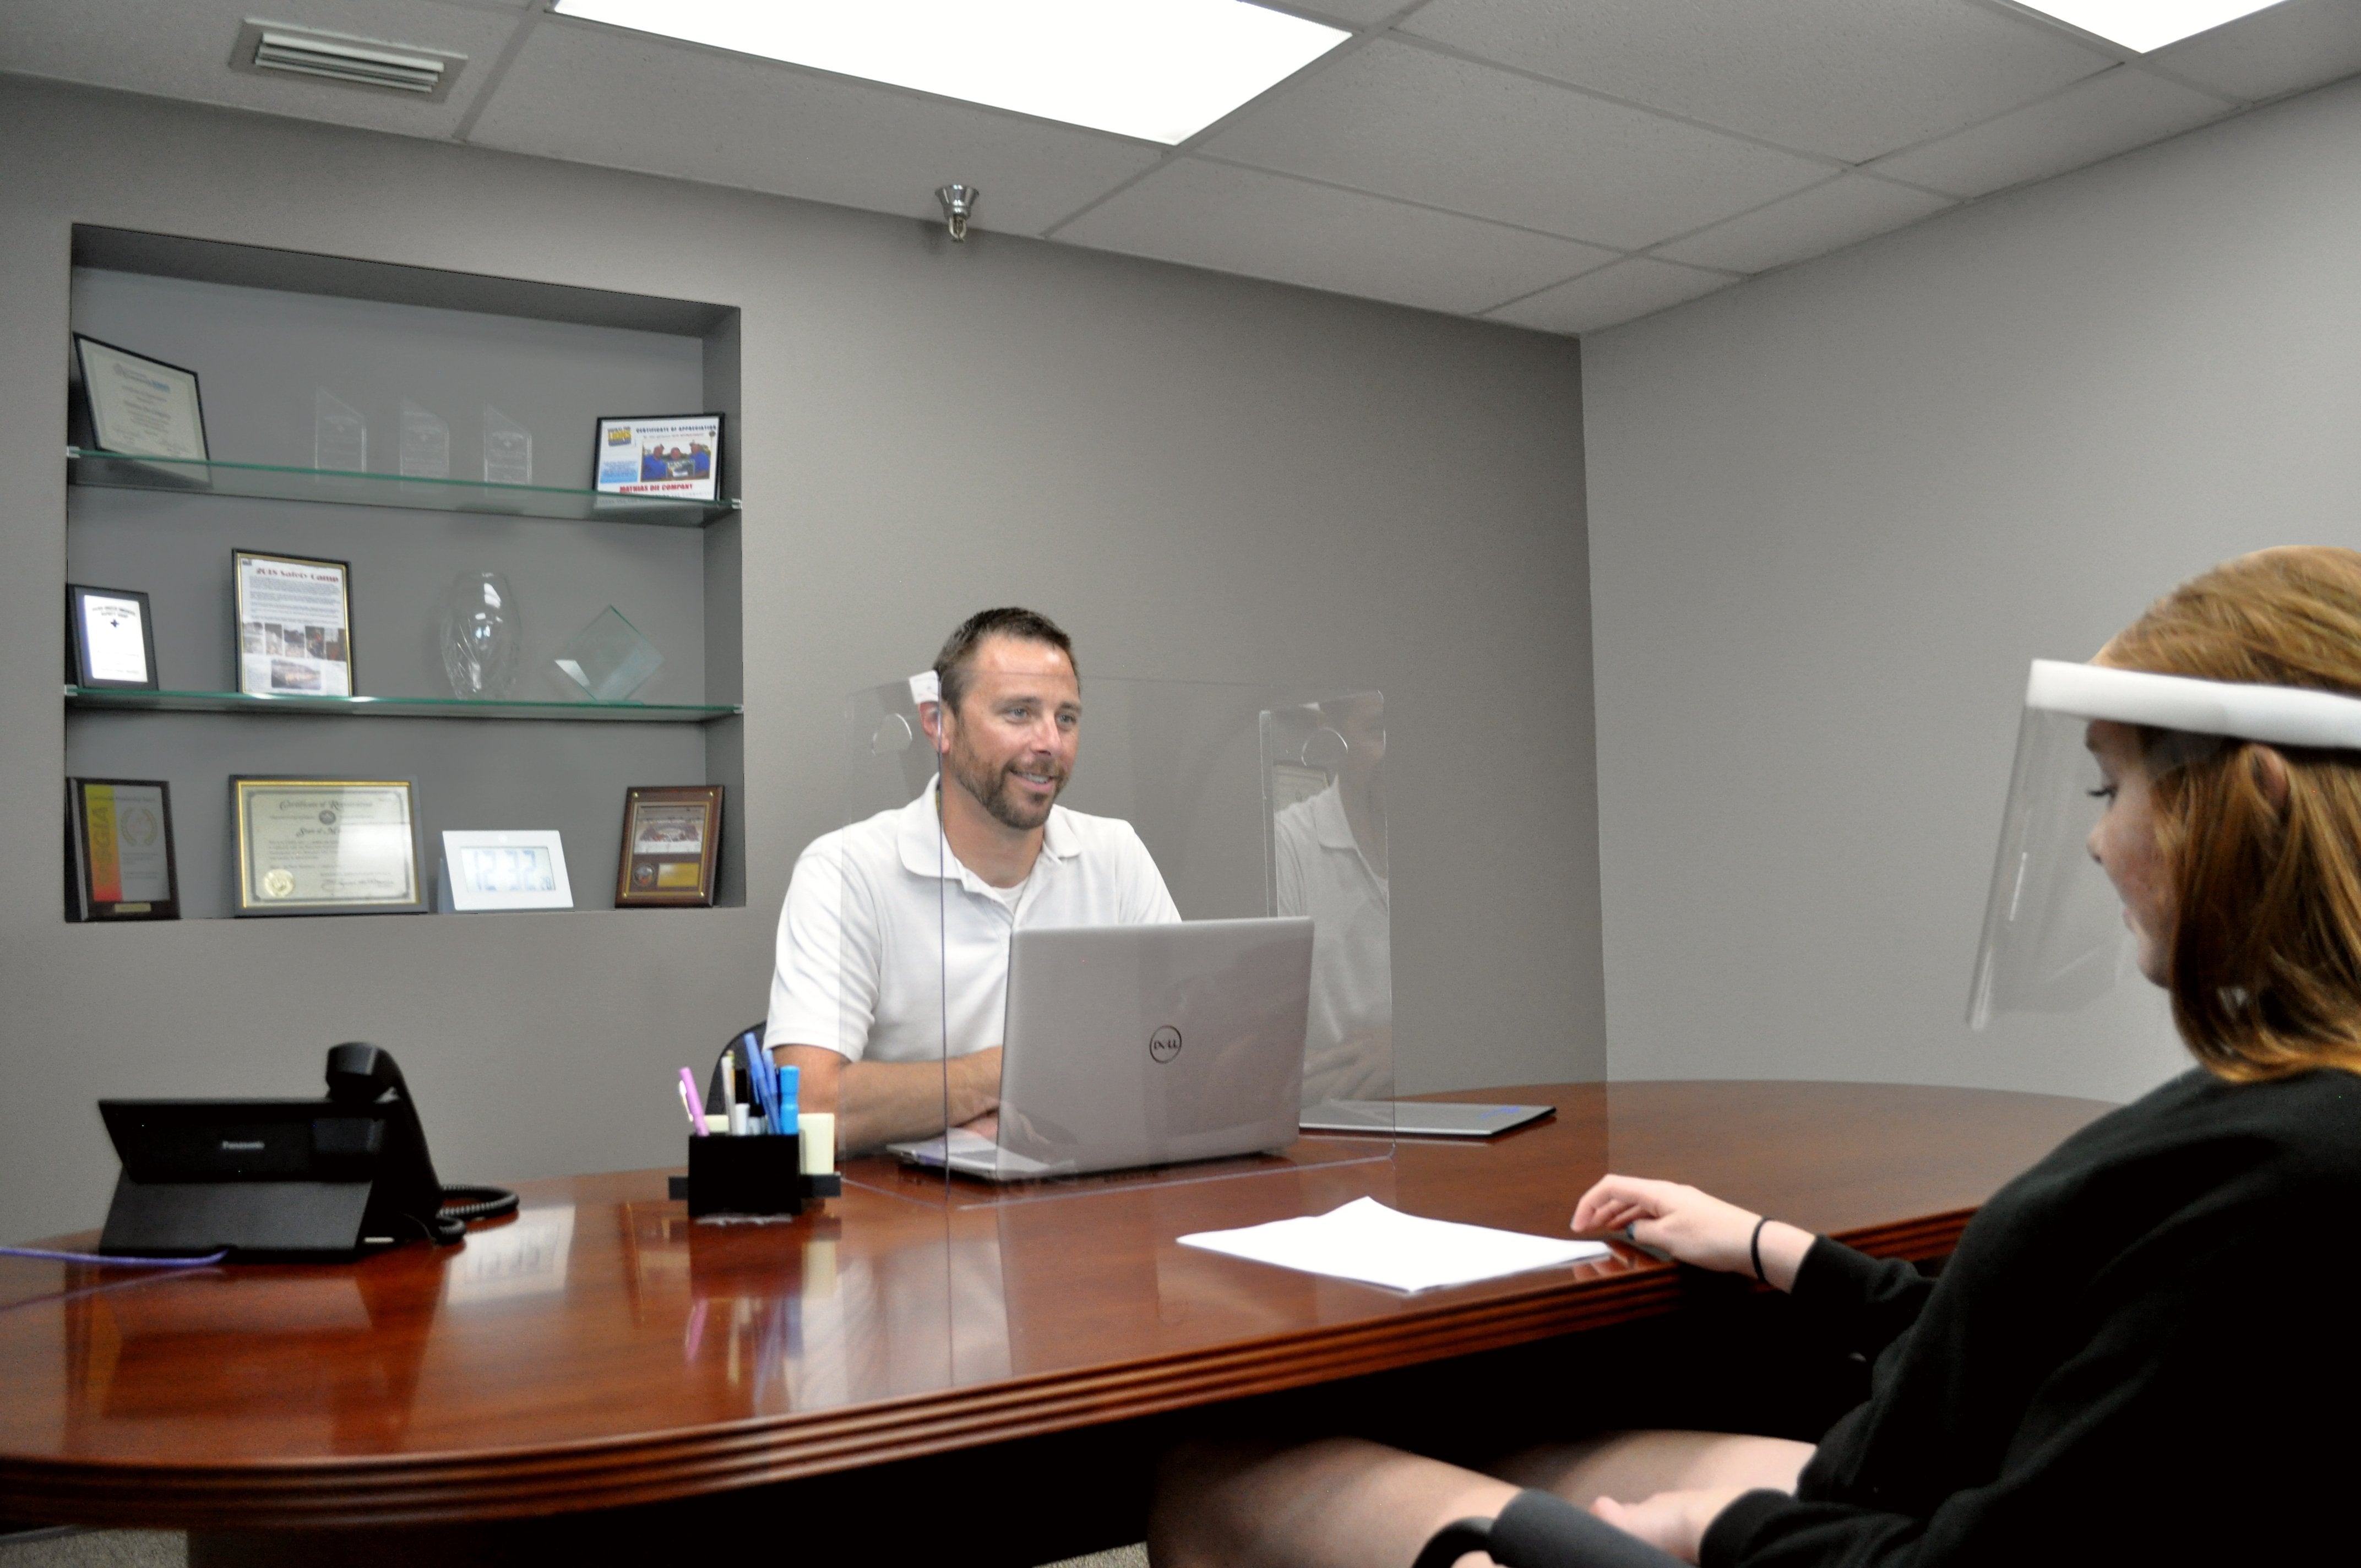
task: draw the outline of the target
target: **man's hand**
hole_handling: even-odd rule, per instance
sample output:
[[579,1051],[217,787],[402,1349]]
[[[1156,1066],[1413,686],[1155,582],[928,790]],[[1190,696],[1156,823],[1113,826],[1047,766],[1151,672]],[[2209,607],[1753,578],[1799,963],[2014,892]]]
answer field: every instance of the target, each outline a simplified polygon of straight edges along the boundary
[[[1573,1216],[1572,1230],[1587,1235],[1623,1232],[1631,1240],[1662,1250],[1682,1262],[1714,1270],[1751,1275],[1757,1214],[1683,1184],[1608,1175],[1583,1195]],[[1774,1221],[1763,1226],[1759,1245],[1765,1279],[1780,1290],[1792,1289],[1796,1272],[1815,1238],[1808,1232]]]
[[1686,1562],[1697,1563],[1703,1537],[1716,1517],[1746,1489],[1739,1487],[1661,1492],[1632,1505],[1600,1496],[1590,1509],[1599,1519]]

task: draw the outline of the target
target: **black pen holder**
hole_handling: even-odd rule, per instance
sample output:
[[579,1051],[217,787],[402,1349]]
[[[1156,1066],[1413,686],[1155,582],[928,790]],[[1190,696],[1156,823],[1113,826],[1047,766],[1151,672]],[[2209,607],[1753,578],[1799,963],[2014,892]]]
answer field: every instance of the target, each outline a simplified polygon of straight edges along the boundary
[[801,1170],[801,1137],[797,1134],[738,1135],[718,1135],[688,1138],[687,1210],[692,1218],[711,1214],[747,1215],[794,1215],[803,1212],[807,1183]]

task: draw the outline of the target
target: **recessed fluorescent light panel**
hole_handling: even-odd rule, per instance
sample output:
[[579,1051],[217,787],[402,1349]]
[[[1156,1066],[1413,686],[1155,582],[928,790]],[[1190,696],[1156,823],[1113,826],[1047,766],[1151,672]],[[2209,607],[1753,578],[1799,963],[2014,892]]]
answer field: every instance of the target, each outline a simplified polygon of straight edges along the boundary
[[1170,145],[1180,142],[1330,50],[1350,35],[1344,30],[1234,0],[560,0],[556,13]]
[[2279,3],[2283,0],[2019,0],[2029,8],[2138,52],[2146,53]]

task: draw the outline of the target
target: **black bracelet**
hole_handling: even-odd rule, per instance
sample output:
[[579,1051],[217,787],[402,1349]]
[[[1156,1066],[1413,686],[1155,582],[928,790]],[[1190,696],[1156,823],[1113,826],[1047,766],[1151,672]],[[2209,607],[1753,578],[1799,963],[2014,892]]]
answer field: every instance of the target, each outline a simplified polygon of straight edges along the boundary
[[1769,1220],[1765,1217],[1759,1217],[1750,1240],[1750,1253],[1752,1269],[1759,1282],[1768,1285],[1769,1281],[1764,1272],[1760,1251],[1760,1240],[1763,1228]]

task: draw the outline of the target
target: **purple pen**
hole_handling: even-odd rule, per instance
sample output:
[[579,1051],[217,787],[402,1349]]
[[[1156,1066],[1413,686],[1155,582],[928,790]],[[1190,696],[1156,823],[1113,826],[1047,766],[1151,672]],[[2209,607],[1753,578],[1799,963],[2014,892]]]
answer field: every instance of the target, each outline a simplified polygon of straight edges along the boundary
[[684,1108],[689,1116],[695,1135],[701,1137],[708,1135],[708,1129],[699,1109],[702,1103],[702,1097],[697,1091],[693,1069],[684,1066],[680,1070]]

